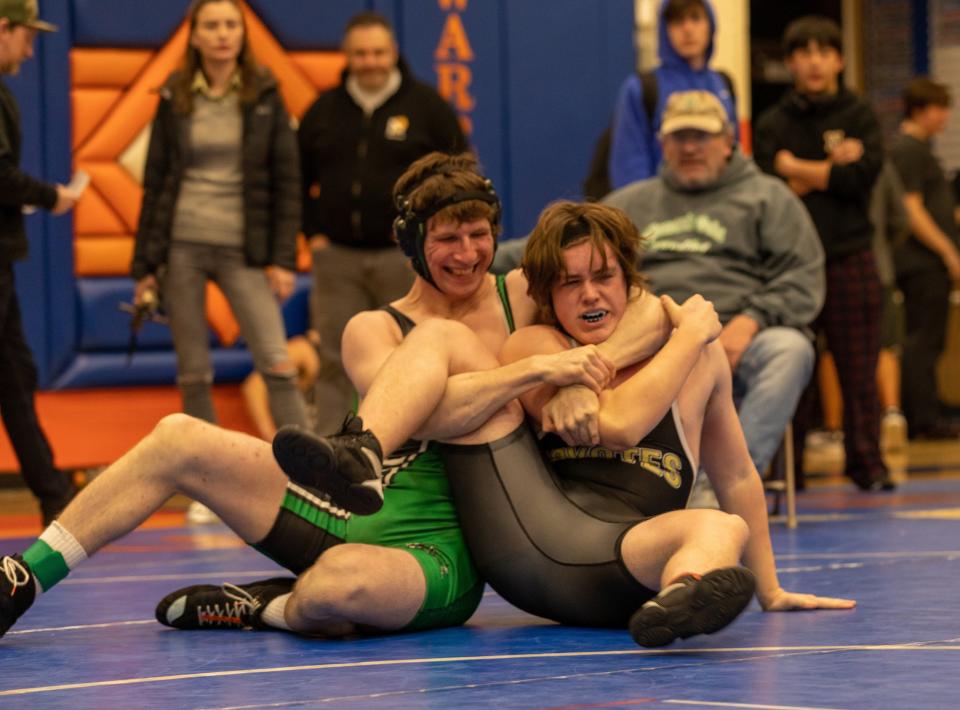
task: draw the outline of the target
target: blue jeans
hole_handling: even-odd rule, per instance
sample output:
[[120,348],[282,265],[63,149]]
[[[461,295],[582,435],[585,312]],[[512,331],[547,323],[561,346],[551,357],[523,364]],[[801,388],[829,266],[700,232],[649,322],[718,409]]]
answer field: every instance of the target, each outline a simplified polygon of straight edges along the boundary
[[164,288],[164,301],[169,318],[178,364],[177,378],[185,413],[215,423],[216,419],[211,392],[213,376],[209,350],[209,333],[205,310],[207,280],[212,280],[220,287],[234,314],[258,372],[262,375],[267,388],[271,413],[278,427],[288,424],[307,428],[305,404],[295,382],[295,370],[276,372],[275,367],[289,362],[284,325],[278,304],[270,289],[264,269],[247,266],[242,250],[201,244],[176,242],[171,246]]
[[776,452],[782,439],[785,426],[792,418],[798,402],[812,374],[815,362],[815,352],[810,339],[799,330],[789,327],[771,327],[758,332],[744,353],[733,376],[734,397],[751,457],[759,473],[763,474]]
[[[789,327],[771,327],[760,331],[753,339],[743,355],[733,376],[733,394],[750,455],[761,477],[781,444],[785,427],[793,416],[799,400],[811,376],[815,361],[815,352],[811,340],[799,330]],[[701,470],[687,507],[717,509],[719,505],[707,478]]]

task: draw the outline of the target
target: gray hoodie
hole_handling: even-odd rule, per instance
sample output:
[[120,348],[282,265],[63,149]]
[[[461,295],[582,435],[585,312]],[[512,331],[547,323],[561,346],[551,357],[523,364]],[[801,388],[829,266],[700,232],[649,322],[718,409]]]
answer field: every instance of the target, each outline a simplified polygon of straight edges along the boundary
[[801,327],[810,323],[822,308],[825,293],[824,254],[813,224],[801,201],[781,181],[761,173],[752,160],[736,150],[714,185],[696,190],[684,188],[664,163],[658,177],[630,184],[607,196],[602,202],[624,210],[646,238],[641,270],[648,278],[653,292],[670,294],[679,303],[697,292],[713,302],[724,324],[739,313],[749,315],[763,327],[778,325]]

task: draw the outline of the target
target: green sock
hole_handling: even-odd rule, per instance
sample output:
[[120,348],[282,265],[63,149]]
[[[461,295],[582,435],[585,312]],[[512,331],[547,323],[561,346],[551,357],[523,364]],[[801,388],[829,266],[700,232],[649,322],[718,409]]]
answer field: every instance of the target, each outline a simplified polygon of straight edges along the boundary
[[23,554],[24,561],[28,564],[38,584],[38,592],[47,591],[67,576],[70,570],[86,558],[86,553],[74,537],[57,522],[53,522],[42,534]]

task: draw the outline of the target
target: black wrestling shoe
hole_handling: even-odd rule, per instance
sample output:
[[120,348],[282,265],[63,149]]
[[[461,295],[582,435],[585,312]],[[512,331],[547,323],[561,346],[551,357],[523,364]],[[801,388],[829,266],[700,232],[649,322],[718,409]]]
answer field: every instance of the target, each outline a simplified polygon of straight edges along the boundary
[[686,575],[664,589],[655,597],[646,603],[631,617],[628,628],[635,641],[641,646],[656,647],[668,645],[678,638],[686,638],[698,634],[711,634],[731,623],[745,608],[754,594],[756,583],[753,573],[746,568],[737,566],[714,570],[699,578],[692,575]]
[[220,586],[210,585],[199,585],[182,588],[169,594],[160,601],[155,612],[157,620],[164,625],[183,630],[210,629],[260,629],[269,628],[259,620],[264,609],[271,600],[292,590],[295,579],[284,577],[264,580],[243,585],[224,584]]
[[382,480],[367,451],[382,462],[383,456],[381,447],[373,432],[363,429],[362,419],[353,415],[348,415],[340,431],[328,437],[320,437],[298,428],[287,426],[280,429],[273,439],[274,456],[282,469],[294,482],[327,493],[335,505],[357,515],[369,515],[377,512],[383,505]]
[[13,555],[0,558],[0,638],[33,603],[36,595],[35,581],[29,567],[20,555]]

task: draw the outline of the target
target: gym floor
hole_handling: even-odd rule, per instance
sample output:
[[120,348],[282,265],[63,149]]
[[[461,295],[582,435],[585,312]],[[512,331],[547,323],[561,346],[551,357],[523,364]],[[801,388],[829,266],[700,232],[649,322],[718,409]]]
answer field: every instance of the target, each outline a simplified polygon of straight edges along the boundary
[[[800,525],[794,532],[775,522],[772,528],[780,578],[785,588],[858,599],[856,610],[767,614],[754,602],[734,624],[712,636],[699,637],[659,650],[639,649],[624,631],[564,628],[516,611],[489,589],[479,610],[465,627],[431,632],[339,641],[302,638],[281,632],[174,631],[153,621],[154,604],[173,588],[194,583],[245,582],[276,574],[275,565],[244,546],[223,526],[184,527],[181,500],[87,562],[40,600],[0,642],[0,708],[107,707],[248,708],[304,707],[462,708],[495,706],[533,708],[663,707],[766,708],[956,708],[960,697],[960,601],[960,444],[927,444],[911,446],[909,479],[893,494],[862,494],[838,477],[819,477],[799,499]],[[0,554],[22,550],[40,529],[22,493],[0,493]]]

